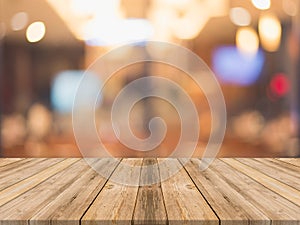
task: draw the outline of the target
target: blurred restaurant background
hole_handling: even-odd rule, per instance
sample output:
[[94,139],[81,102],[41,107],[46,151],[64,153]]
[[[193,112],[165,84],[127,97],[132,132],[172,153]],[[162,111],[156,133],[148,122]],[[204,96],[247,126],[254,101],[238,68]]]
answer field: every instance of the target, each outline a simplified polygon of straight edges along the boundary
[[[223,157],[292,157],[299,156],[300,60],[300,0],[294,0],[0,0],[0,69],[1,157],[81,157],[72,130],[72,106],[76,89],[84,71],[100,56],[116,47],[129,42],[153,40],[171,42],[189,49],[202,58],[214,73],[221,86],[225,99],[227,110],[227,126],[223,144],[218,156]],[[169,128],[164,141],[158,149],[145,153],[128,149],[119,142],[117,136],[111,128],[108,111],[114,99],[122,87],[138,77],[141,72],[141,65],[133,65],[117,72],[116,76],[108,82],[101,96],[96,120],[100,137],[107,148],[116,156],[167,156],[176,145],[180,134],[180,123],[175,110],[167,103],[158,99],[151,99],[154,110],[153,115],[164,118]],[[150,73],[157,74],[173,80],[186,90],[197,106],[199,114],[200,137],[195,156],[201,156],[211,132],[211,114],[206,98],[200,89],[181,71],[166,65],[155,65]],[[136,136],[146,137],[148,133],[139,128],[145,121],[145,110],[141,102],[132,110],[131,123]],[[119,63],[131,53],[125,53],[110,60],[110,64]],[[97,87],[98,83],[92,81],[89,90]],[[99,82],[104,82],[99,75]]]

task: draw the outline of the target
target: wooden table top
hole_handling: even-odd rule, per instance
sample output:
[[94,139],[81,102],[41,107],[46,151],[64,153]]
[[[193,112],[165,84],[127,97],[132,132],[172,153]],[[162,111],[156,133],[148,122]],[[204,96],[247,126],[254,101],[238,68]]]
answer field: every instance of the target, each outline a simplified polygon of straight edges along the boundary
[[[190,159],[178,173],[161,183],[145,186],[128,186],[116,183],[97,174],[83,159],[73,158],[64,159],[60,158],[28,158],[24,159],[10,158],[2,158],[0,162],[0,224],[32,224],[36,225],[57,224],[187,224],[227,224],[257,224],[287,225],[300,224],[300,159],[283,158],[279,159],[263,158],[264,159],[228,158],[216,159],[212,165],[205,171],[199,171],[200,159]],[[95,164],[100,167],[105,167],[110,177],[123,172],[119,164],[114,162],[110,159],[95,159]],[[124,162],[134,165],[156,164],[157,159],[123,159]],[[123,173],[124,179],[140,179],[140,175],[127,171]],[[157,165],[151,175],[165,173],[167,169]],[[181,166],[182,159],[168,159],[172,165]]]

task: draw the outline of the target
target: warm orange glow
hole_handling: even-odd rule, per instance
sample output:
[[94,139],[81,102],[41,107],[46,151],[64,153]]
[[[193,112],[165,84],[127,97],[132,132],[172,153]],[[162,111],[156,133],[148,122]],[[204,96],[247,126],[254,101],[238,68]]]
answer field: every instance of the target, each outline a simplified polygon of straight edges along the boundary
[[243,54],[252,55],[256,54],[258,50],[259,46],[259,40],[256,31],[252,28],[248,27],[246,28],[239,28],[236,35],[236,44],[238,48]]
[[206,23],[208,19],[206,16],[202,16],[202,18],[198,18],[200,17],[200,15],[196,16],[197,15],[189,15],[185,16],[187,17],[179,18],[174,21],[173,28],[174,29],[172,29],[175,36],[180,39],[192,39],[196,37],[200,32]]
[[51,6],[58,14],[66,24],[67,26],[77,39],[81,40],[85,40],[93,38],[95,31],[88,34],[85,32],[90,29],[90,24],[100,20],[104,21],[108,25],[117,20],[121,20],[123,16],[120,6],[120,0],[112,0],[108,1],[104,0],[72,0],[68,1],[54,0],[47,0]]
[[282,2],[282,6],[283,10],[287,15],[292,16],[296,16],[299,9],[299,0],[283,0]]
[[6,31],[6,27],[4,22],[0,22],[0,40],[5,37]]
[[[141,18],[149,21],[154,30],[154,35],[152,38],[164,41],[169,41],[175,37],[179,39],[192,39],[197,36],[210,18],[223,16],[227,15],[229,5],[228,0],[205,0],[201,1],[195,0],[153,0],[151,4],[151,10],[149,10],[148,18]],[[112,0],[108,1],[104,0],[71,0],[67,1],[55,0],[46,0],[58,14],[66,24],[67,26],[77,39],[86,41],[94,38],[96,33],[101,30],[101,34],[106,33],[106,28],[101,28],[102,25],[95,28],[94,24],[99,24],[99,20],[106,25],[104,27],[116,26],[114,24],[129,18],[124,18],[125,12],[122,11],[121,2],[120,0]]]
[[277,51],[280,45],[281,39],[282,28],[279,20],[276,16],[271,14],[267,14],[267,15],[262,16],[259,20],[258,26],[261,43],[265,50],[272,52]]

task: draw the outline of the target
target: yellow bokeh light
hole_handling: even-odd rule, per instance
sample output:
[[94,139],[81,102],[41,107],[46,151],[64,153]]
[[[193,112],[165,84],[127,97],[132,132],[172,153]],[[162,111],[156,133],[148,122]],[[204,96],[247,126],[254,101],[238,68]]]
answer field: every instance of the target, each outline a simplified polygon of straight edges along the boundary
[[257,53],[259,46],[259,41],[258,36],[256,32],[253,28],[247,27],[243,28],[239,28],[236,34],[236,44],[239,50],[240,51],[244,54],[249,55],[254,55]]
[[260,38],[261,43],[265,50],[272,52],[277,51],[280,45],[282,29],[281,26],[279,19],[274,15],[270,14],[262,16],[261,16],[259,20],[258,27]]
[[197,37],[200,32],[206,24],[210,17],[209,13],[202,8],[201,5],[196,2],[194,2],[189,5],[189,9],[185,11],[183,15],[179,15],[175,18],[173,19],[172,30],[173,35],[177,38],[182,39],[192,39]]
[[206,22],[206,18],[205,18],[201,21],[205,21],[201,24],[199,24],[193,20],[187,17],[185,17],[183,18],[177,19],[176,22],[173,27],[173,32],[176,37],[180,39],[192,39],[196,37],[200,32]]

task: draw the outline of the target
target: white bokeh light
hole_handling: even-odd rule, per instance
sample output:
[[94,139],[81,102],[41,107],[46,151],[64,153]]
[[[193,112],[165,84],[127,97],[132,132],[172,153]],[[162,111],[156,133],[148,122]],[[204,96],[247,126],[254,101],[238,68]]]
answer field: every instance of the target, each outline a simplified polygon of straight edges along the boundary
[[251,21],[251,16],[249,12],[244,8],[240,7],[235,7],[231,9],[229,14],[231,22],[234,24],[238,26],[246,26],[250,25]]
[[32,43],[40,41],[44,37],[46,32],[46,28],[44,23],[40,21],[38,21],[29,25],[26,31],[26,37],[28,41]]
[[24,29],[28,22],[28,14],[25,12],[19,12],[15,14],[14,15],[11,19],[11,23],[10,23],[12,30],[17,31]]
[[266,10],[270,8],[271,6],[271,1],[269,0],[252,0],[252,4],[258,9],[262,10]]

